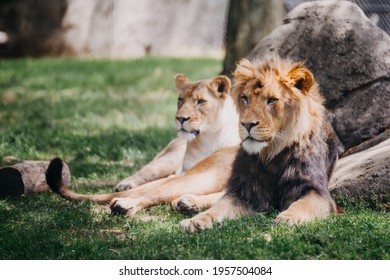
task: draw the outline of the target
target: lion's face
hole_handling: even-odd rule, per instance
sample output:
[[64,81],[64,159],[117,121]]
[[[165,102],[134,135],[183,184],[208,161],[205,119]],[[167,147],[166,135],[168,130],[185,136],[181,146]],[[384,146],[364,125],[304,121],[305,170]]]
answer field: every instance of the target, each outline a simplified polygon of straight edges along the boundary
[[317,112],[313,112],[313,102],[319,104],[323,103],[321,97],[315,93],[309,91],[315,88],[312,74],[300,64],[293,64],[288,61],[283,61],[276,59],[271,60],[261,63],[259,61],[251,62],[245,59],[240,62],[234,74],[235,78],[234,95],[234,99],[240,110],[240,134],[242,141],[242,147],[250,154],[258,154],[265,147],[276,152],[275,147],[281,148],[287,145],[292,141],[299,141],[301,136],[308,134],[313,125],[312,120],[315,115],[322,114],[322,108]]
[[211,80],[204,80],[193,82],[183,75],[180,74],[175,77],[175,83],[179,94],[178,101],[178,107],[175,124],[179,136],[187,139],[192,140],[207,131],[211,131],[214,129],[213,124],[218,118],[218,116],[225,100],[230,91],[231,85],[229,78],[225,76],[219,76]]

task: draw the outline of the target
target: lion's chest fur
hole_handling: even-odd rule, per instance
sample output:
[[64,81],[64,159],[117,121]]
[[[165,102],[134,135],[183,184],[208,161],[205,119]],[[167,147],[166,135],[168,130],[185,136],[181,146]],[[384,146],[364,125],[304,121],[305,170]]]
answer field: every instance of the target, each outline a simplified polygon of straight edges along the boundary
[[198,137],[188,142],[183,161],[183,167],[182,172],[187,171],[199,162],[222,148],[239,145],[241,141],[238,128],[239,117],[232,99],[229,95],[224,102],[223,106],[220,109],[217,118],[212,120],[210,125],[207,125],[208,128],[203,131]]
[[226,147],[235,146],[239,145],[240,139],[237,133],[238,129],[235,125],[231,129],[227,128],[224,133],[219,132],[214,134],[208,133],[207,135],[203,135],[203,139],[196,139],[192,141],[187,144],[187,149],[184,156],[183,163],[183,172],[187,171],[194,166],[199,162],[219,150]]
[[282,150],[278,155],[268,162],[263,162],[258,155],[250,155],[241,148],[233,165],[233,172],[228,184],[227,194],[233,197],[241,204],[256,212],[267,212],[274,209],[282,211],[288,208],[292,203],[300,198],[310,191],[314,191],[319,194],[323,194],[327,195],[328,191],[327,187],[329,178],[337,157],[337,146],[332,137],[315,141],[310,141],[304,148],[296,143]]
[[187,149],[184,157],[183,164],[183,172],[187,171],[199,162],[205,158],[209,156],[217,150],[218,150],[219,145],[218,147],[214,147],[213,145],[203,145],[197,141],[193,141],[187,144]]

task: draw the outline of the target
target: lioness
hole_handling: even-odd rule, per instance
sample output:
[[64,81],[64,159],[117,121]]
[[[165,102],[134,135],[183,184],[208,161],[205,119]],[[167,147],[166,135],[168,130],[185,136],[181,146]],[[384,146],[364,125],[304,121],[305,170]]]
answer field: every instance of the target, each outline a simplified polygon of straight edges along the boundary
[[[178,103],[178,109],[176,113],[176,126],[178,137],[169,143],[167,147],[152,161],[135,174],[127,178],[117,185],[116,190],[138,187],[134,189],[106,195],[85,195],[74,193],[62,184],[59,170],[63,167],[60,159],[53,160],[47,171],[47,182],[51,188],[65,198],[71,200],[83,200],[87,199],[104,202],[116,197],[132,197],[152,191],[154,203],[170,201],[174,198],[177,199],[175,205],[182,210],[197,210],[201,208],[208,207],[223,195],[222,190],[222,184],[217,184],[210,180],[205,183],[203,178],[199,179],[189,176],[199,171],[189,171],[184,179],[180,176],[197,164],[203,169],[213,164],[210,159],[205,162],[198,163],[220,149],[232,146],[237,146],[240,142],[237,110],[230,94],[231,86],[230,80],[225,76],[218,76],[212,79],[193,82],[180,73],[175,79],[176,88],[179,94]],[[222,150],[218,155],[223,155],[227,152]],[[131,213],[136,213],[136,206]],[[228,162],[225,169],[229,169]],[[157,185],[161,190],[156,189]],[[147,206],[140,206],[139,209]],[[179,176],[169,176],[175,174]],[[214,155],[214,159],[218,157]]]
[[239,144],[240,140],[238,132],[238,116],[235,112],[234,104],[230,96],[231,83],[229,78],[221,75],[210,80],[204,80],[192,82],[183,74],[178,74],[175,78],[175,84],[179,94],[178,101],[178,109],[176,113],[175,123],[178,135],[178,137],[171,141],[163,151],[158,154],[152,161],[133,175],[120,182],[115,188],[116,191],[126,190],[159,179],[174,175],[182,174],[200,161],[221,148]]
[[234,161],[231,176],[228,181],[225,195],[212,207],[190,219],[183,220],[181,225],[184,230],[196,232],[212,227],[214,223],[219,223],[226,219],[234,219],[240,216],[277,209],[282,212],[275,218],[275,223],[299,224],[318,218],[324,218],[337,210],[328,190],[328,183],[337,159],[337,141],[334,133],[324,116],[325,111],[322,98],[312,74],[301,64],[275,58],[266,62],[242,60],[234,73],[235,81],[233,97],[240,110],[240,135],[242,139],[241,147]]

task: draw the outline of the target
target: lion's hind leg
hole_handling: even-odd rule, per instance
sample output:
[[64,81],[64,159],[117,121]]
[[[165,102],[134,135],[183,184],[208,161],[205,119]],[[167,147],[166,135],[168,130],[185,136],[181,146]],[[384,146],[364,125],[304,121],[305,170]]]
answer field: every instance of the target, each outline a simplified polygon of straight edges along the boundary
[[137,187],[146,183],[172,175],[178,172],[182,168],[182,164],[187,144],[187,141],[179,138],[176,138],[170,142],[165,149],[158,154],[152,161],[143,167],[133,175],[126,178],[117,184],[114,191],[121,191]]
[[124,214],[128,216],[133,214],[137,211],[157,204],[169,202],[169,203],[181,196],[185,194],[204,195],[209,193],[222,191],[225,181],[225,180],[220,181],[212,169],[198,174],[186,174],[170,179],[164,179],[168,181],[157,188],[153,187],[154,182],[150,183],[128,191],[129,193],[128,197],[120,198],[116,198],[112,200],[110,206],[112,211],[116,213]]
[[283,211],[275,218],[274,223],[278,224],[299,225],[304,223],[310,221],[317,219],[325,219],[328,215],[337,211],[336,205],[330,197],[325,195],[320,195],[313,191],[311,191],[300,199],[294,202],[284,211]]
[[127,215],[131,215],[136,211],[161,203],[169,203],[183,195],[190,194],[201,196],[215,193],[223,191],[226,185],[230,175],[230,171],[227,167],[234,160],[236,147],[232,147],[221,150],[208,157],[197,164],[184,174],[168,179],[158,187],[152,186],[153,182],[143,185],[131,190],[128,190],[129,194],[126,198],[114,199],[111,203],[111,208],[113,212]]
[[202,210],[207,209],[213,206],[225,193],[224,190],[223,192],[211,193],[212,194],[202,195],[198,196],[193,194],[186,194],[181,196],[173,201],[172,202],[172,207],[176,210],[182,212],[188,212],[192,213],[195,212],[199,212]]

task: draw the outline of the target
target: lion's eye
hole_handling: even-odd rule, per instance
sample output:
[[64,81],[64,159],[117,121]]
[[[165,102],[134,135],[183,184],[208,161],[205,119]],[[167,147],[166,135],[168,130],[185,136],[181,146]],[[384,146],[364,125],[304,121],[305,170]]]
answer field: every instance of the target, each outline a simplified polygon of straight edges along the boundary
[[242,96],[241,97],[241,98],[243,101],[246,106],[248,104],[248,100],[249,100],[248,96],[244,96],[246,95]]
[[268,105],[271,105],[277,102],[278,100],[279,99],[275,98],[272,97],[268,99],[267,102]]
[[206,103],[207,101],[203,99],[199,99],[198,101],[197,99],[197,105],[202,105]]
[[178,100],[178,104],[179,106],[183,104],[183,98],[179,97]]

